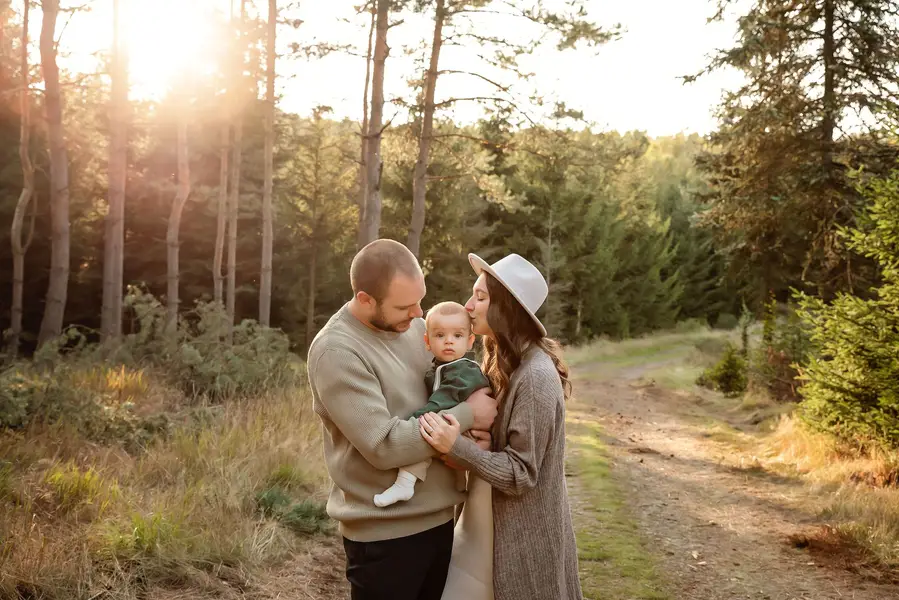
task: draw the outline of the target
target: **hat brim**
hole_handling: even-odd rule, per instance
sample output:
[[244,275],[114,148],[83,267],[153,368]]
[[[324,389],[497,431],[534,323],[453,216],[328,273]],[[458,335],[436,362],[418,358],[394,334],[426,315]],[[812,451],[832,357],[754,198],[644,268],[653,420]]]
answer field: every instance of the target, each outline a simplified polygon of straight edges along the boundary
[[475,254],[471,253],[467,256],[470,263],[475,272],[479,276],[483,271],[494,277],[516,300],[532,319],[540,331],[543,337],[547,337],[547,331],[545,327],[537,317],[526,307],[524,303],[515,291],[510,288],[500,275],[495,272],[487,262]]

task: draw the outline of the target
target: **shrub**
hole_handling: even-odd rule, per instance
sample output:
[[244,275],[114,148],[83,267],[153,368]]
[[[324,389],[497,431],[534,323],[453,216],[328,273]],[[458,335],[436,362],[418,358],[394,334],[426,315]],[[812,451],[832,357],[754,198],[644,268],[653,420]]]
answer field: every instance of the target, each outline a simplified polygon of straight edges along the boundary
[[287,336],[281,331],[262,326],[251,320],[245,320],[232,329],[230,342],[227,316],[221,304],[198,302],[193,311],[180,318],[175,333],[165,333],[166,309],[154,297],[136,288],[130,288],[126,303],[136,317],[136,331],[126,337],[117,354],[120,360],[152,363],[164,371],[173,385],[177,386],[189,397],[205,397],[215,400],[257,394],[292,381],[295,376]]
[[724,355],[717,364],[703,372],[697,380],[697,384],[720,392],[730,397],[739,395],[745,391],[747,386],[747,365],[739,350],[731,344],[727,344]]
[[282,523],[297,534],[306,535],[311,535],[327,531],[330,527],[330,519],[327,514],[323,503],[307,499],[292,505],[281,515],[280,519]]
[[717,316],[714,325],[714,329],[729,330],[733,330],[738,326],[739,322],[738,318],[734,315],[730,313],[722,313]]
[[326,531],[330,528],[330,520],[323,503],[306,498],[295,503],[285,489],[276,486],[267,488],[257,493],[256,498],[257,508],[264,517],[276,519],[295,533],[302,535],[311,535]]
[[750,353],[750,387],[757,390],[762,390],[773,399],[779,401],[798,401],[800,397],[799,392],[801,367],[810,359],[811,343],[809,328],[795,308],[791,306],[784,307],[785,316],[778,318],[776,302],[772,299],[767,303],[763,325],[762,343],[756,350]]
[[132,331],[115,347],[91,343],[81,330],[72,328],[40,349],[31,362],[19,361],[0,371],[0,428],[21,428],[36,420],[49,424],[65,422],[91,440],[102,442],[120,441],[131,450],[142,448],[156,437],[168,434],[172,428],[169,417],[157,406],[153,415],[139,408],[154,386],[166,388],[161,395],[171,399],[173,387],[189,398],[219,401],[241,397],[256,396],[297,381],[298,371],[286,337],[282,332],[246,320],[234,327],[229,344],[227,322],[223,309],[217,304],[198,303],[195,309],[180,320],[176,331],[167,333],[165,329],[166,310],[154,297],[136,288],[131,288],[125,301],[133,320]]
[[832,433],[845,440],[859,445],[872,441],[885,446],[899,447],[899,280],[899,171],[894,171],[889,179],[870,182],[860,189],[870,203],[867,213],[859,216],[857,229],[842,232],[851,249],[875,261],[881,269],[882,283],[871,298],[863,298],[849,294],[838,295],[830,305],[818,299],[801,296],[801,317],[811,329],[811,336],[816,352],[803,373],[801,414],[805,421],[817,429]]

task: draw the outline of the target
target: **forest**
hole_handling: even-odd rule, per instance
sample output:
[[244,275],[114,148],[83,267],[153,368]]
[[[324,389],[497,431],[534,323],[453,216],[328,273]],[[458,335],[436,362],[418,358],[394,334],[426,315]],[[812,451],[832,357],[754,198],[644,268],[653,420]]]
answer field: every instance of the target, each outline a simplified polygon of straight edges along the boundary
[[[712,132],[654,136],[640,130],[617,131],[589,122],[581,108],[529,86],[529,57],[536,52],[595,53],[629,34],[624,27],[592,18],[587,0],[373,0],[343,5],[341,17],[357,34],[351,43],[306,30],[302,2],[235,0],[181,15],[178,8],[161,19],[172,31],[136,34],[123,23],[140,0],[8,0],[0,3],[0,285],[0,330],[4,331],[0,388],[0,500],[31,512],[27,492],[8,483],[32,468],[20,441],[68,426],[76,437],[138,455],[214,408],[304,388],[301,362],[314,335],[351,296],[347,269],[356,250],[379,237],[402,241],[420,259],[428,288],[423,308],[444,300],[465,301],[472,283],[468,252],[493,260],[515,251],[539,266],[551,289],[540,316],[552,336],[572,348],[694,328],[743,332],[743,344],[731,346],[699,382],[728,394],[756,389],[794,407],[804,425],[860,452],[897,452],[899,436],[899,5],[889,0],[720,0],[706,3],[710,22],[733,18],[733,45],[717,50],[700,70],[682,73],[686,87],[724,69],[740,74],[740,87],[721,91]],[[315,99],[329,81],[301,81],[311,111],[290,111],[280,90],[292,63],[313,63],[340,54],[366,65],[353,117]],[[127,576],[132,583],[163,576],[151,569],[153,543],[195,548],[172,532],[136,522],[112,553],[142,566]],[[154,94],[141,93],[131,59],[138,39],[156,38],[161,48],[154,68],[168,77]],[[29,558],[9,571],[0,557],[2,597],[27,597]],[[204,63],[176,54],[198,46],[177,45],[201,21],[213,47]],[[385,88],[385,78],[402,57],[416,69],[400,93]],[[73,573],[50,570],[41,593],[62,598]],[[86,69],[77,59],[91,36],[111,40]],[[84,466],[57,466],[42,484],[57,489]],[[0,538],[25,530],[14,518],[0,526]],[[169,540],[144,544],[134,536],[140,528]],[[428,25],[411,46],[402,35],[421,22]],[[476,119],[458,118],[462,105],[478,107]],[[36,537],[19,548],[24,556],[44,543]],[[125,533],[130,509],[122,509],[115,526]],[[70,494],[106,494],[101,483]],[[275,449],[261,470],[285,460]],[[319,522],[301,511],[302,529]],[[446,59],[462,49],[471,60]]]

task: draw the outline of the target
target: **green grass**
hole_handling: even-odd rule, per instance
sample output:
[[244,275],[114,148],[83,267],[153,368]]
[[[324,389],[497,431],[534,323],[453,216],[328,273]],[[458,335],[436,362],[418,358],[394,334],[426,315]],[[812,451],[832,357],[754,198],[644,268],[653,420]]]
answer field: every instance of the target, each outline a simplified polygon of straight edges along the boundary
[[600,439],[598,426],[589,423],[569,421],[569,440],[572,451],[570,465],[576,474],[581,492],[581,506],[575,514],[575,521],[581,580],[585,599],[601,600],[667,600],[671,597],[664,590],[654,558],[642,540],[624,494],[613,479],[607,451]]
[[720,341],[734,337],[734,332],[706,329],[700,329],[695,331],[662,333],[617,342],[610,340],[598,340],[585,345],[566,348],[566,358],[571,366],[578,366],[610,363],[618,366],[640,364],[663,360],[670,354],[677,356],[688,354],[695,348],[705,351],[707,347],[717,347],[724,343]]

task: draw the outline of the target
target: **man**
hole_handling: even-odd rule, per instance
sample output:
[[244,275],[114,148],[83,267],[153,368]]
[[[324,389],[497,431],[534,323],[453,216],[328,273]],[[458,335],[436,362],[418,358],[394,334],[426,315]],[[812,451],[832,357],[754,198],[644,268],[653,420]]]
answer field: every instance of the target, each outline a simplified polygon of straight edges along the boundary
[[[364,247],[353,260],[350,275],[354,298],[332,317],[310,346],[307,365],[314,406],[323,423],[325,461],[333,484],[327,507],[328,514],[339,523],[347,559],[346,575],[352,587],[352,600],[440,600],[452,551],[454,507],[465,499],[457,490],[455,473],[443,463],[434,460],[411,500],[383,508],[374,507],[373,497],[394,483],[397,468],[435,456],[435,452],[420,435],[418,420],[409,416],[427,402],[428,392],[423,379],[432,359],[423,341],[425,331],[420,303],[426,293],[424,277],[416,258],[403,245],[391,240],[378,240]],[[449,411],[461,423],[463,430],[489,430],[497,411],[495,401],[482,389]]]

